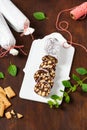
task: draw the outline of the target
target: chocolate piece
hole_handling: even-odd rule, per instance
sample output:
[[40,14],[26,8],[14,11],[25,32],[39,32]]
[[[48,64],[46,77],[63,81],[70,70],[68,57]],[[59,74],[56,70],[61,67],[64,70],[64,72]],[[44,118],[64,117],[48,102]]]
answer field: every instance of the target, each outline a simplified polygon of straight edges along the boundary
[[40,82],[42,81],[39,82],[35,85],[34,90],[38,95],[43,96],[48,96],[51,90],[51,88],[50,84],[46,82]]

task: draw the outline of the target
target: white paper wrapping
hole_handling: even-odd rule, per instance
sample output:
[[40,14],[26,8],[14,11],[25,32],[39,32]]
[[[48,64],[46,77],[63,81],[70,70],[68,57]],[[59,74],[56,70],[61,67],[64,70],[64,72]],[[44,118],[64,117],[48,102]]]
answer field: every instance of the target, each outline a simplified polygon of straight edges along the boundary
[[16,42],[16,41],[11,31],[10,30],[10,29],[7,24],[2,14],[0,12],[0,46],[6,50],[8,50],[8,49],[12,47],[10,46],[15,46]]
[[9,22],[13,29],[18,32],[23,32],[25,36],[26,35],[31,34],[34,32],[34,29],[29,27],[30,26],[30,22],[28,18],[13,4],[10,0],[0,0],[0,10],[1,12],[4,16]]

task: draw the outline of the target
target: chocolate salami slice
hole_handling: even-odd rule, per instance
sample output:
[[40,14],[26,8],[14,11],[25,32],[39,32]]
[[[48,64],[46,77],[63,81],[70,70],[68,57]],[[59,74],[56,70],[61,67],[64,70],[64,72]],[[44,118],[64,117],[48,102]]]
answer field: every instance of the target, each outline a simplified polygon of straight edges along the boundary
[[47,56],[42,57],[42,61],[51,61],[51,63],[57,63],[58,61],[56,58],[50,55],[45,55]]
[[39,82],[35,85],[34,90],[38,95],[43,96],[48,96],[51,90],[51,88],[50,84],[46,82],[40,82],[42,81]]
[[44,82],[42,81],[48,82],[51,86],[52,88],[54,83],[54,82],[52,77],[50,75],[48,71],[46,70],[40,70],[36,71],[36,73],[34,74],[34,78],[36,82],[40,82],[38,81]]
[[44,79],[46,76],[46,78],[50,76],[48,71],[43,69],[40,69],[39,71],[38,69],[34,75],[34,78],[36,82],[40,80],[40,79]]

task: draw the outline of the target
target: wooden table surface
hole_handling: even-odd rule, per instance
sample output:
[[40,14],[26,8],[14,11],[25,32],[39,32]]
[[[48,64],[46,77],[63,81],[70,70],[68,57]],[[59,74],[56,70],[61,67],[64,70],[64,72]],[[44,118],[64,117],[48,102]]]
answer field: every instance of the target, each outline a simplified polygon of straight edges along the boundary
[[[48,105],[43,103],[39,103],[34,101],[24,100],[20,98],[19,97],[19,93],[22,83],[24,75],[23,70],[24,67],[26,63],[27,57],[29,55],[25,56],[21,53],[19,55],[14,57],[14,56],[8,54],[8,55],[3,58],[0,59],[0,71],[4,73],[5,75],[5,79],[0,79],[0,86],[4,87],[11,86],[14,90],[16,92],[17,96],[12,99],[11,98],[12,106],[5,111],[8,111],[12,109],[13,109],[17,112],[21,113],[25,116],[21,119],[15,119],[15,118],[8,120],[4,117],[0,119],[0,130],[87,130],[87,93],[83,93],[80,89],[76,92],[70,95],[72,100],[70,104],[67,104],[63,102],[60,108],[58,109],[50,109]],[[55,26],[57,15],[61,10],[73,7],[82,3],[86,1],[84,0],[77,0],[79,1],[71,0],[67,1],[67,0],[19,0],[12,0],[15,5],[30,19],[31,23],[31,27],[35,28],[35,32],[33,34],[35,39],[42,38],[46,35],[47,35],[54,32],[58,32],[58,31]],[[76,21],[71,18],[69,14],[69,11],[61,16],[61,19],[69,22],[69,30],[72,34],[73,38],[73,41],[83,45],[87,48],[87,17],[85,17],[85,19]],[[76,73],[75,69],[79,67],[83,67],[87,69],[87,53],[81,48],[77,46],[73,46],[75,47],[75,53],[73,62],[70,75],[71,77],[72,73]],[[32,40],[31,36],[26,36],[20,37],[20,34],[16,32],[11,28],[11,30],[13,33],[16,39],[16,44],[19,45],[24,45],[24,51],[28,54],[30,50],[32,42]],[[16,77],[13,77],[8,74],[7,69],[10,63],[10,62],[18,67],[18,73]],[[37,11],[41,11],[45,13],[47,17],[48,18],[42,21],[38,21],[33,17],[33,13]],[[69,40],[69,36],[65,33],[64,32],[60,32],[65,38]],[[37,59],[35,55],[35,59],[31,59],[33,60]]]

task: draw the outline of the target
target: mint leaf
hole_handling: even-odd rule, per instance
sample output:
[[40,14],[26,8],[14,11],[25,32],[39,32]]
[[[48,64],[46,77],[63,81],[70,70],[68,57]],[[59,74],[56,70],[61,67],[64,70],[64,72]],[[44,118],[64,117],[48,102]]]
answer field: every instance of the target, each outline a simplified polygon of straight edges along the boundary
[[77,89],[76,85],[74,85],[71,89],[72,92],[75,92]]
[[79,77],[74,74],[73,73],[72,77],[75,81],[79,81],[81,79]]
[[59,105],[57,101],[56,101],[54,105],[56,108],[59,108]]
[[12,64],[10,64],[10,66],[8,68],[8,73],[12,76],[16,76],[17,72],[17,68],[16,65]]
[[61,82],[63,83],[62,84],[67,88],[73,87],[72,86],[70,82],[70,81],[65,80]]
[[68,94],[65,90],[64,92],[64,96],[65,98]]
[[87,84],[83,83],[82,86],[82,88],[83,92],[87,92]]
[[49,98],[53,99],[48,101],[48,106],[49,104],[50,108],[55,107],[55,108],[59,108],[59,104],[58,101],[62,100],[62,97],[59,97],[59,96],[55,94],[56,95],[51,95],[51,97]]
[[[66,91],[61,90],[59,91],[63,93],[63,97],[59,97],[59,96],[55,94],[51,96],[51,99],[53,100],[49,101],[49,102],[51,109],[53,106],[57,108],[59,107],[58,101],[62,99],[63,98],[66,103],[69,103],[71,99],[70,97],[70,93],[73,92],[75,92],[77,89],[77,87],[81,87],[81,88],[83,92],[87,92],[87,83],[84,82],[87,81],[87,69],[80,67],[76,69],[76,71],[80,77],[76,76],[78,75],[72,74],[72,78],[74,81],[75,82],[76,80],[76,84],[72,85],[70,81],[68,80],[66,80],[62,81],[62,84],[66,87],[64,88],[68,88],[64,90]],[[80,75],[83,75],[83,79],[79,78],[82,76]]]
[[4,73],[0,72],[0,78],[3,79],[4,79]]
[[83,75],[87,74],[87,70],[86,69],[81,67],[82,68],[77,68],[76,71],[78,74]]
[[50,101],[49,99],[48,104],[50,107],[51,109],[53,107],[54,103],[51,99]]
[[36,12],[34,13],[33,14],[34,18],[38,20],[42,20],[46,19],[46,17],[44,13],[42,12]]
[[65,98],[65,102],[68,103],[70,102],[70,96],[68,94]]
[[52,94],[51,99],[56,100],[62,100],[62,98],[57,95],[53,95]]

